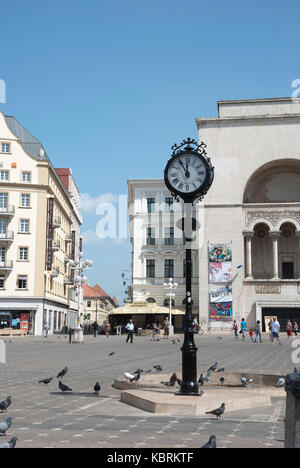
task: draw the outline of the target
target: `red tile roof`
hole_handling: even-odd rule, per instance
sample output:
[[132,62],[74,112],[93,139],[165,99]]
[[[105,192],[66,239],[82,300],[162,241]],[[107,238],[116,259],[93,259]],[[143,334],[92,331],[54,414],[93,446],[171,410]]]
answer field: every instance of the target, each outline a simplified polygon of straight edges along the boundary
[[97,292],[91,287],[87,284],[85,284],[83,288],[83,296],[86,297],[101,297],[99,293]]
[[93,287],[94,291],[95,291],[102,297],[111,297],[97,284]]

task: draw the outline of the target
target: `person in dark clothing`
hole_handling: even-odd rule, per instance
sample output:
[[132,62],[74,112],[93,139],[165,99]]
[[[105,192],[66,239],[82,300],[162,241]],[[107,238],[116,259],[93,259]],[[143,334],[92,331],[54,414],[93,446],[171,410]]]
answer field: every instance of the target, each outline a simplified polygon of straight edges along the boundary
[[98,329],[99,327],[97,321],[95,321],[92,326],[94,335],[94,338],[97,338],[98,333]]

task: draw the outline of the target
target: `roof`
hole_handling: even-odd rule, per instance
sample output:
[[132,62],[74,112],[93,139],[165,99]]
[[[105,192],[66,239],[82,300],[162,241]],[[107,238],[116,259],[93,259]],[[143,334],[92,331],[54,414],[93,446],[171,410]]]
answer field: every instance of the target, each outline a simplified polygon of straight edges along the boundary
[[109,298],[110,297],[97,283],[93,288],[101,297],[105,297]]
[[119,305],[118,301],[116,297],[117,296],[114,296],[113,301],[117,306]]
[[101,297],[99,293],[98,293],[91,287],[87,284],[85,284],[83,288],[83,296],[86,297],[99,297],[97,298]]

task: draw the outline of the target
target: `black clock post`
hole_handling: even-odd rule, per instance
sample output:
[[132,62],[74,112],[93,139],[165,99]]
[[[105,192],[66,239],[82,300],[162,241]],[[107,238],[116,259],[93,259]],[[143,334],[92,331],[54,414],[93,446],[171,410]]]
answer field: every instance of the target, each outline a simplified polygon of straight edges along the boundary
[[202,200],[204,196],[208,191],[214,179],[214,169],[205,151],[206,145],[203,143],[198,144],[195,140],[189,138],[178,145],[172,147],[173,153],[165,168],[164,176],[165,182],[172,195],[178,202],[180,197],[184,203],[184,216],[182,222],[182,227],[185,236],[186,258],[186,302],[185,325],[184,342],[182,348],[182,382],[179,395],[200,395],[197,374],[197,353],[198,349],[195,344],[194,338],[193,317],[192,278],[192,252],[194,231],[197,230],[197,221],[194,223],[192,212],[193,203],[197,200]]

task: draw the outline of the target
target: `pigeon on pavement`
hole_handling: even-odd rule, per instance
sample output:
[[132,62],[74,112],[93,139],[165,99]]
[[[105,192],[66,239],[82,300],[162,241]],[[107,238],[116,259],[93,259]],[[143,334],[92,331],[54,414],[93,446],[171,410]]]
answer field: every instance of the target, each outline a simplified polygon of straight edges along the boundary
[[0,444],[0,449],[4,448],[5,449],[14,449],[17,441],[18,439],[17,437],[13,437],[10,441],[5,443],[1,445]]
[[62,392],[72,392],[72,389],[68,387],[69,386],[63,384],[60,380],[59,383],[59,387]]
[[94,390],[96,394],[100,394],[99,393],[101,389],[101,384],[100,386],[99,382],[97,382],[94,387]]
[[40,384],[48,385],[53,379],[54,378],[48,378],[50,379],[45,379],[38,382]]
[[210,372],[215,372],[217,369],[218,365],[217,361],[214,365],[209,368],[207,372],[209,373]]
[[11,405],[12,399],[11,401],[11,396],[8,396],[5,400],[0,403],[0,408],[1,412],[7,411],[8,407]]
[[247,387],[248,383],[251,383],[255,381],[252,379],[247,379],[245,375],[246,374],[243,374],[241,380],[242,385],[244,388]]
[[222,377],[221,379],[220,377],[219,386],[221,386],[225,383],[225,379]]
[[173,374],[168,382],[161,382],[161,384],[162,384],[169,387],[173,387],[175,384],[177,380],[177,376],[176,373],[173,373]]
[[222,403],[221,407],[209,412],[206,412],[206,414],[211,414],[216,416],[218,420],[220,418],[221,418],[225,411],[225,403]]
[[203,374],[201,373],[200,377],[198,381],[198,382],[202,387],[204,385],[205,381]]
[[204,448],[215,449],[217,448],[216,443],[216,438],[215,436],[211,436],[208,442],[209,443],[207,443],[203,446],[200,448]]
[[0,434],[5,435],[6,435],[7,430],[11,427],[12,423],[12,418],[10,417],[5,421],[7,422],[1,422],[0,425]]
[[68,371],[68,367],[66,367],[57,375],[57,379],[62,378],[66,375]]
[[285,384],[285,378],[283,377],[279,379],[276,385],[277,388],[283,387]]
[[137,369],[134,373],[135,374],[140,374],[145,372],[141,369]]
[[110,352],[112,353],[109,353],[108,357],[109,355],[109,357],[115,355],[115,352]]
[[160,365],[156,365],[152,367],[158,371],[162,371],[162,367]]
[[217,370],[217,373],[223,373],[225,370],[225,368],[221,368]]

